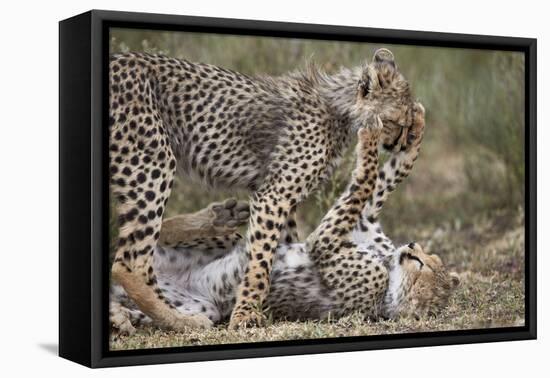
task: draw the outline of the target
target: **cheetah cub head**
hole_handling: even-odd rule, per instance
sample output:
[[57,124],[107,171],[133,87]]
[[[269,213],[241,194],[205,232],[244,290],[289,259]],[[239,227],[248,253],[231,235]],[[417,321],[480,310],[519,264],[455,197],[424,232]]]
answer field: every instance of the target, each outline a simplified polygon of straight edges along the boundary
[[394,276],[393,279],[397,279],[399,283],[391,283],[392,278],[390,273],[390,287],[394,286],[391,310],[393,316],[411,316],[417,318],[424,316],[434,316],[445,308],[451,295],[461,282],[456,273],[447,271],[439,256],[425,253],[418,243],[411,243],[399,249],[395,257],[395,270],[399,278]]
[[369,124],[368,119],[374,115],[378,115],[383,122],[384,130],[381,140],[382,146],[388,151],[399,151],[405,147],[407,140],[407,132],[413,122],[414,110],[414,102],[409,83],[398,69],[392,51],[382,48],[376,51],[371,62],[363,66],[358,85],[354,112],[357,118],[365,118],[365,124]]

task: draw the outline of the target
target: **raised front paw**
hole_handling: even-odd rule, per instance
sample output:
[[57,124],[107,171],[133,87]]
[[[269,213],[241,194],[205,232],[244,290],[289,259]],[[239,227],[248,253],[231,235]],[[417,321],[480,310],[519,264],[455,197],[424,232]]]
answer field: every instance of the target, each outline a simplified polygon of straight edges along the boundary
[[371,124],[367,127],[362,128],[358,130],[358,140],[359,144],[365,147],[375,144],[377,145],[381,136],[383,128],[383,124],[379,116],[374,116]]
[[418,146],[421,142],[423,137],[425,125],[425,110],[422,104],[416,101],[413,108],[414,112],[414,116],[412,126],[408,132],[406,141],[407,145],[406,148],[408,149],[414,146]]
[[246,224],[250,215],[249,205],[247,201],[238,201],[233,198],[231,198],[219,203],[214,203],[209,206],[212,216],[212,223],[215,227],[224,229],[225,230],[233,230],[242,225]]
[[266,320],[265,315],[259,311],[255,310],[251,307],[246,305],[235,307],[231,316],[229,327],[231,329],[235,329],[253,327],[257,326],[259,327],[264,325]]

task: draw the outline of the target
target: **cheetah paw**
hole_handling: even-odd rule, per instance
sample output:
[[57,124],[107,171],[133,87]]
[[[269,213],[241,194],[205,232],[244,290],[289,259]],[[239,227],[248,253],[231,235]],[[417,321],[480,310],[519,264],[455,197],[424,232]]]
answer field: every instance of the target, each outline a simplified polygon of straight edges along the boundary
[[213,322],[206,316],[202,314],[195,314],[197,315],[192,315],[190,316],[191,326],[194,328],[203,328],[205,329],[214,327],[213,326]]
[[197,314],[191,315],[181,314],[173,324],[167,326],[167,328],[172,329],[176,331],[186,332],[190,329],[207,329],[213,327],[213,322],[206,316],[202,314]]
[[219,203],[214,203],[209,206],[212,218],[212,223],[215,227],[224,229],[225,230],[234,230],[238,227],[247,223],[250,213],[249,205],[247,201],[238,201],[233,198],[231,198]]
[[406,148],[409,149],[420,144],[422,140],[424,132],[425,124],[425,109],[421,103],[418,102],[414,104],[414,117],[412,126],[408,133],[407,138],[407,144]]
[[229,328],[234,330],[238,329],[247,328],[258,326],[259,327],[265,324],[266,319],[264,315],[255,311],[246,311],[238,310],[232,314],[229,325]]
[[134,334],[136,330],[131,323],[128,316],[125,312],[121,311],[110,316],[111,330],[111,334],[116,338],[123,336],[130,336]]

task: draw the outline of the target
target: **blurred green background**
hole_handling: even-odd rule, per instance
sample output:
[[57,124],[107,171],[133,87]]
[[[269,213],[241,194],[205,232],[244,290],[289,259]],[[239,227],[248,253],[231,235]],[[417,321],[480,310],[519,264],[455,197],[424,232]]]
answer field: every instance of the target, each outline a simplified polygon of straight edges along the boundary
[[[119,29],[111,29],[111,52],[143,51],[214,64],[252,75],[279,75],[303,67],[310,58],[330,73],[342,66],[355,66],[371,59],[373,52],[380,47],[389,48],[394,54],[399,67],[411,84],[415,95],[424,105],[427,111],[427,126],[421,155],[411,176],[388,202],[383,211],[383,223],[388,234],[403,242],[415,237],[406,233],[414,226],[441,227],[460,229],[471,226],[479,219],[487,219],[496,227],[503,230],[523,222],[524,184],[524,61],[522,53],[466,49],[439,48],[293,39]],[[300,207],[298,216],[301,238],[313,229],[347,183],[352,156],[350,147],[343,164],[329,183]],[[210,192],[189,181],[178,179],[168,204],[167,216],[197,210],[211,202],[234,195],[245,198],[247,194],[215,191]]]

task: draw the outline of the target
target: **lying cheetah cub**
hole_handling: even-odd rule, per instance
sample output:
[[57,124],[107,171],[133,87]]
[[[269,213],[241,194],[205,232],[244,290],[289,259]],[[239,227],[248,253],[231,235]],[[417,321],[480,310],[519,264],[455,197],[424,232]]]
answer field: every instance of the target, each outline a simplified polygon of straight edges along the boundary
[[[410,172],[417,157],[424,130],[424,109],[419,103],[414,105],[415,116],[405,149],[394,152],[384,165],[378,170],[378,145],[382,123],[378,117],[374,126],[359,130],[356,163],[350,184],[305,243],[281,244],[277,249],[271,276],[271,291],[265,303],[275,318],[290,320],[333,318],[356,312],[375,318],[380,317],[392,318],[403,315],[435,314],[446,305],[449,295],[459,282],[456,274],[447,272],[438,256],[426,254],[417,243],[396,247],[383,232],[377,220],[382,207],[388,196]],[[168,219],[162,229],[169,234],[157,248],[154,261],[160,287],[181,313],[188,315],[203,314],[214,323],[226,321],[230,315],[248,260],[241,236],[235,232],[236,226],[245,222],[249,214],[247,203],[227,200],[194,214],[177,216],[178,222]],[[127,296],[121,286],[113,286],[111,298],[111,324],[119,333],[130,334],[136,325],[151,323],[151,319],[141,312]],[[189,232],[190,229],[201,229],[199,236]]]

